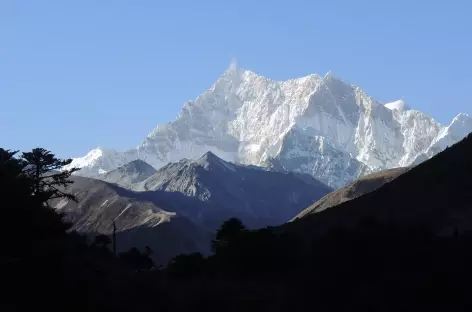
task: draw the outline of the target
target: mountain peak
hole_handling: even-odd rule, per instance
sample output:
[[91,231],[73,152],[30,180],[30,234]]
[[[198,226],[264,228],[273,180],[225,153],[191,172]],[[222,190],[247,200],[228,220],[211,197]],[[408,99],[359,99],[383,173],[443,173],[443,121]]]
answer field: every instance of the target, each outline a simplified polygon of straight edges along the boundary
[[222,76],[222,78],[232,78],[240,76],[243,73],[247,71],[238,66],[238,62],[237,62],[236,58],[232,58],[232,59],[226,70],[224,72]]
[[95,159],[101,156],[105,153],[105,149],[100,147],[98,147],[94,149],[87,153],[85,157],[89,158],[90,159]]
[[[137,158],[145,159],[152,166],[159,168],[171,162],[177,162],[183,158],[198,160],[203,164],[216,163],[216,156],[209,154],[202,156],[207,151],[213,152],[225,161],[250,165],[261,166],[269,158],[283,159],[284,166],[294,171],[310,174],[333,187],[341,187],[368,172],[411,165],[418,156],[432,150],[430,157],[442,148],[430,149],[443,133],[448,134],[445,128],[429,116],[409,112],[403,100],[382,105],[360,88],[338,78],[330,71],[322,77],[315,75],[281,81],[271,79],[241,68],[233,60],[226,71],[214,84],[195,99],[185,104],[177,118],[169,123],[157,127],[137,148],[121,153],[106,153],[94,161],[83,160],[83,167],[89,167],[78,174],[92,176],[98,171],[109,171]],[[456,142],[464,131],[451,130],[446,145]],[[468,129],[467,121],[462,128]]]
[[[65,166],[60,169],[63,170],[68,170],[72,168],[81,168],[80,173],[83,174],[86,172],[89,173],[102,173],[107,171],[102,168],[101,164],[105,158],[119,158],[116,150],[98,147],[88,152],[84,157],[78,158],[74,158],[70,164]],[[87,170],[87,168],[94,167],[99,167],[94,170]],[[84,169],[86,169],[84,173]]]
[[200,159],[203,159],[211,161],[219,160],[221,159],[212,152],[210,151],[206,152]]
[[323,80],[335,80],[343,82],[343,80],[339,77],[331,70],[330,70],[323,76]]
[[201,157],[197,160],[194,162],[206,169],[208,169],[213,166],[218,166],[224,170],[228,169],[232,171],[236,170],[234,165],[225,161],[210,151],[208,151]]
[[157,170],[153,167],[144,161],[140,159],[136,159],[118,168],[125,172],[134,172],[138,171],[143,172],[152,172],[150,171],[156,172]]
[[148,178],[158,171],[153,167],[144,161],[139,159],[136,159],[126,164],[108,172],[100,174],[98,177],[98,179],[111,183],[113,183],[121,186],[127,188],[136,183],[141,182]]
[[351,86],[350,84],[346,82],[341,78],[335,74],[330,70],[321,78],[322,83],[329,86],[329,88],[335,88],[337,89],[341,87],[342,88],[346,87],[347,86]]
[[333,72],[330,70],[325,74],[324,78],[325,77],[326,78],[330,78],[335,76]]
[[448,128],[448,130],[453,132],[456,136],[462,137],[466,136],[470,133],[472,132],[472,117],[469,115],[465,113],[460,113],[455,117],[451,123]]
[[462,121],[464,120],[467,121],[471,120],[472,118],[469,114],[465,113],[459,113],[453,120],[453,122]]

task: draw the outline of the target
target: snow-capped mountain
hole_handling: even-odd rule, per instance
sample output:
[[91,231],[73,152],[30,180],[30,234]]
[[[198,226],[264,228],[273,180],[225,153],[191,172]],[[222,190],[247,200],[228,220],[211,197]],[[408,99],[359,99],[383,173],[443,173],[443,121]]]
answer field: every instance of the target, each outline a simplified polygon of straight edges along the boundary
[[71,165],[83,168],[78,174],[86,176],[93,176],[116,168],[136,159],[142,159],[156,168],[183,158],[194,159],[209,151],[230,162],[263,166],[275,162],[280,169],[307,173],[337,189],[365,174],[391,168],[415,164],[429,158],[446,147],[456,142],[472,131],[472,118],[466,114],[459,114],[448,127],[443,126],[422,112],[411,109],[402,101],[383,104],[370,97],[360,88],[349,84],[329,73],[322,77],[314,74],[301,78],[284,81],[275,81],[261,76],[251,71],[238,68],[233,64],[224,73],[213,86],[194,100],[185,103],[178,117],[173,121],[156,127],[138,147],[124,152],[98,148],[81,158],[76,158]]

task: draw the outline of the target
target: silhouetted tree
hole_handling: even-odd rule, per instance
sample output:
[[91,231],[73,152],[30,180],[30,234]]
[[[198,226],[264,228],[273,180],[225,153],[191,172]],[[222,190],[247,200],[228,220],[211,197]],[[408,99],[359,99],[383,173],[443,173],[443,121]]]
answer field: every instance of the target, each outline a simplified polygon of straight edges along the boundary
[[237,238],[246,228],[240,220],[236,218],[231,218],[223,223],[216,233],[216,237],[212,242],[212,248],[213,252],[217,252],[219,248],[226,246],[230,240]]
[[[57,214],[54,210],[44,206],[33,194],[32,190],[34,186],[33,180],[25,173],[25,164],[22,160],[15,157],[16,152],[0,148],[0,207],[2,214],[0,229],[0,273],[3,282],[8,284],[10,292],[17,295],[21,292],[32,293],[34,288],[38,288],[36,281],[48,279],[51,284],[58,283],[62,278],[60,269],[64,263],[67,251],[67,231],[71,225],[64,222],[61,215]],[[9,299],[9,294],[3,294]]]
[[[0,211],[2,212],[0,220],[0,275],[4,284],[9,286],[2,293],[0,304],[0,311],[24,311],[34,301],[36,307],[42,309],[46,308],[50,311],[61,311],[65,309],[69,311],[144,311],[148,303],[142,295],[149,297],[151,292],[155,299],[155,282],[150,278],[151,274],[129,275],[128,269],[116,264],[108,248],[99,248],[109,246],[109,240],[104,236],[99,236],[94,244],[88,245],[86,237],[75,232],[68,234],[69,226],[55,210],[46,205],[47,198],[64,196],[62,186],[67,175],[47,170],[67,163],[54,161],[56,165],[43,167],[39,172],[47,172],[38,177],[30,164],[20,157],[16,158],[16,151],[0,149]],[[138,258],[136,268],[149,268],[153,265],[148,256],[151,252],[150,248]],[[39,161],[41,165],[46,164],[55,157],[47,156],[48,161]],[[136,302],[143,302],[140,307],[136,309]],[[57,174],[55,178],[51,178],[51,174]],[[26,158],[30,159],[31,154],[27,154]]]
[[24,167],[19,160],[14,157],[19,151],[15,151],[7,150],[0,148],[0,173],[4,179],[9,178],[13,179],[18,177],[22,172]]
[[63,170],[63,167],[71,163],[73,159],[67,159],[65,160],[57,158],[48,150],[41,148],[36,148],[29,152],[22,153],[21,161],[24,167],[24,171],[28,177],[32,180],[32,194],[41,201],[44,205],[49,206],[49,200],[59,198],[65,198],[76,201],[76,197],[72,194],[66,193],[63,189],[64,189],[74,182],[69,179],[72,173],[76,172],[80,168],[72,168],[67,170]]
[[[13,248],[18,252],[31,252],[34,248],[25,249],[21,251],[21,237],[26,238],[31,242],[40,242],[45,244],[41,250],[46,250],[48,246],[52,246],[57,238],[63,239],[70,225],[66,223],[62,220],[62,216],[57,214],[51,209],[42,206],[41,202],[32,194],[32,190],[34,182],[25,172],[25,163],[20,159],[14,157],[16,153],[9,150],[0,149],[0,195],[2,199],[0,205],[5,209],[2,209],[2,219],[4,220],[2,228],[6,235],[2,237]],[[33,247],[40,248],[38,244],[32,244]],[[21,236],[15,236],[15,233],[21,234]]]
[[31,196],[32,181],[24,174],[24,164],[18,159],[14,157],[19,151],[15,151],[7,150],[0,148],[0,179],[1,186],[0,191],[4,199],[8,197],[18,199],[18,198],[26,200]]

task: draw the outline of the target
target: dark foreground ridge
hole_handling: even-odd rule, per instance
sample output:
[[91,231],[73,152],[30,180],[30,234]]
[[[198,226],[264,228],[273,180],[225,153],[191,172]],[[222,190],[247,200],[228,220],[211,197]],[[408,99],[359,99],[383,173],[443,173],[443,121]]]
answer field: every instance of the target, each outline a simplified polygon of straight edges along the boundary
[[469,299],[472,275],[472,237],[470,217],[472,213],[472,135],[430,160],[412,169],[373,192],[319,213],[312,214],[283,226],[258,230],[249,230],[237,219],[227,220],[218,230],[211,244],[213,256],[205,257],[198,253],[177,256],[165,268],[154,268],[149,256],[152,250],[135,250],[114,256],[112,242],[101,235],[88,242],[82,236],[67,232],[67,226],[54,211],[42,205],[42,198],[31,194],[35,179],[19,175],[16,162],[3,155],[0,164],[0,183],[5,224],[2,228],[2,281],[8,286],[0,307],[4,311],[25,309],[33,303],[35,308],[51,311],[319,311],[467,311],[472,307]]

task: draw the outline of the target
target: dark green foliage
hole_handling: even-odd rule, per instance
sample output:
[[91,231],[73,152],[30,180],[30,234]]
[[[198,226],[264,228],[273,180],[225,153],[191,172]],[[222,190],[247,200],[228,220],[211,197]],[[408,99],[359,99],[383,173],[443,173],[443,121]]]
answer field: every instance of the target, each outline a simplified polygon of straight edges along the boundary
[[[54,267],[53,263],[59,265],[63,262],[65,253],[67,249],[67,230],[70,226],[62,221],[62,217],[49,208],[43,206],[41,201],[32,194],[33,181],[24,173],[24,164],[13,156],[17,153],[6,150],[0,149],[0,199],[2,223],[0,227],[0,246],[2,246],[0,257],[0,275],[3,283],[9,284],[10,290],[14,293],[22,288],[24,292],[37,284],[34,281],[40,278],[46,278],[45,274]],[[47,276],[51,282],[56,282],[59,275]],[[1,303],[7,304],[8,300]]]
[[14,157],[17,151],[4,150],[0,148],[0,191],[3,198],[8,199],[10,194],[12,199],[25,200],[30,199],[32,185],[32,181],[26,177],[23,173],[24,165]]
[[246,230],[246,228],[240,220],[236,218],[231,218],[223,223],[217,232],[215,238],[212,242],[212,248],[213,252],[217,252],[218,249],[224,247],[228,241],[233,239],[239,236],[241,232]]
[[[32,196],[31,189],[34,182],[28,176],[24,174],[24,166],[20,160],[14,158],[15,153],[0,148],[0,196],[4,199],[0,204],[2,207],[2,226],[0,227],[2,232],[1,238],[4,242],[3,246],[8,246],[9,250],[9,257],[13,257],[30,254],[33,252],[40,254],[45,254],[49,251],[53,253],[56,252],[55,247],[61,248],[61,243],[65,238],[69,225],[62,221],[62,217],[49,208],[43,208],[40,202],[36,197]],[[25,248],[18,240],[34,241],[31,248]],[[35,246],[40,243],[44,245],[40,250],[35,250]]]
[[23,171],[24,165],[14,157],[19,151],[14,151],[6,150],[0,147],[0,174],[4,182],[9,181],[13,181],[19,177]]
[[73,183],[69,178],[73,172],[79,170],[78,168],[74,168],[67,170],[62,170],[63,167],[71,163],[72,159],[63,160],[56,158],[54,154],[47,150],[42,148],[36,148],[29,152],[22,153],[20,162],[24,167],[24,172],[32,182],[32,194],[39,199],[44,205],[48,205],[49,200],[57,198],[66,198],[72,200],[76,200],[75,196],[59,190]]
[[[30,310],[33,303],[35,309],[53,311],[130,311],[133,305],[127,298],[140,298],[133,288],[138,282],[142,284],[142,279],[126,275],[129,269],[114,260],[108,248],[109,242],[104,236],[98,236],[94,244],[88,244],[86,237],[75,232],[67,233],[70,225],[63,221],[62,216],[45,204],[48,198],[65,195],[54,190],[55,186],[64,185],[67,174],[59,174],[49,180],[33,175],[26,159],[31,160],[30,156],[34,154],[26,154],[25,159],[14,158],[16,153],[8,150],[0,149],[0,208],[2,212],[0,228],[0,274],[4,288],[0,302],[0,311],[19,311]],[[54,160],[50,153],[46,153],[40,172],[44,174],[68,162]],[[158,294],[155,289],[154,298]],[[45,150],[39,149],[41,153]]]

